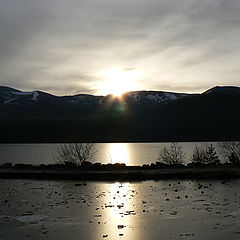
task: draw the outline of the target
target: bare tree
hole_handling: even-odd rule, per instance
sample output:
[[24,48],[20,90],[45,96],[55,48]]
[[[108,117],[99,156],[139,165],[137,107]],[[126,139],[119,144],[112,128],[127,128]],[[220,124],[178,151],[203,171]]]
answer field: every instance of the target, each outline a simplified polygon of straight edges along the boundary
[[191,160],[192,163],[205,164],[220,164],[220,161],[215,149],[215,148],[212,144],[209,146],[206,145],[205,149],[196,145],[193,151],[193,154]]
[[218,144],[221,149],[221,151],[225,159],[232,163],[239,163],[240,161],[240,141],[229,141],[227,142],[219,142],[219,144]]
[[66,144],[58,145],[56,154],[54,157],[57,162],[61,164],[72,164],[76,166],[80,166],[83,162],[91,161],[96,153],[95,144],[89,143],[68,143]]
[[197,145],[196,145],[193,151],[193,154],[191,158],[191,162],[193,163],[202,164],[206,164],[207,154],[205,150],[202,146],[200,147]]
[[185,154],[182,150],[182,147],[175,142],[172,142],[169,148],[165,147],[162,149],[160,151],[158,160],[163,163],[170,165],[178,164],[182,164],[184,161]]

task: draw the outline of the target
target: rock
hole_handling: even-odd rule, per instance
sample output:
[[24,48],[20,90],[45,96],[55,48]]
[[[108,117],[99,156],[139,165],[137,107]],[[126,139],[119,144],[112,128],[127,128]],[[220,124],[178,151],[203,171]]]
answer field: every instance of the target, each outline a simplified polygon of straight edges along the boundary
[[74,186],[82,186],[82,184],[81,183],[78,183],[74,184]]
[[117,225],[118,229],[122,229],[126,226],[124,225],[118,225],[118,227]]
[[0,165],[0,167],[1,169],[6,168],[11,168],[12,167],[12,163],[8,162],[6,163],[4,163]]

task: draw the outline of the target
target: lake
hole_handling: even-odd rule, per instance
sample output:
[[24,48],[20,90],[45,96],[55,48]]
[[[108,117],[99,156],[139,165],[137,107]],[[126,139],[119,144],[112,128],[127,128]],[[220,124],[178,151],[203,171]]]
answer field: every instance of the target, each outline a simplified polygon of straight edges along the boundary
[[[157,161],[159,154],[160,149],[164,147],[168,147],[171,143],[97,143],[95,147],[96,149],[96,154],[92,162],[111,163],[124,163],[129,166],[134,165],[138,165],[154,163]],[[48,164],[55,163],[54,156],[56,154],[57,148],[60,144],[0,144],[0,163],[11,162],[15,164],[17,163],[44,164]],[[223,160],[220,153],[217,142],[205,143],[207,142],[183,142],[179,144],[185,154],[185,163],[189,162],[193,152],[195,145],[204,146],[212,144],[215,147],[220,159]]]
[[216,180],[172,180],[123,183],[113,182],[94,182],[62,181],[8,180],[1,179],[0,184],[1,191],[0,196],[1,207],[0,212],[0,240],[32,239],[39,240],[45,239],[54,240],[58,239],[65,240],[76,240],[83,239],[94,240],[98,239],[115,240],[133,240],[186,239],[190,240],[203,239],[212,239],[225,240],[240,239],[240,213],[239,209],[240,203],[240,180],[230,180],[226,181]]

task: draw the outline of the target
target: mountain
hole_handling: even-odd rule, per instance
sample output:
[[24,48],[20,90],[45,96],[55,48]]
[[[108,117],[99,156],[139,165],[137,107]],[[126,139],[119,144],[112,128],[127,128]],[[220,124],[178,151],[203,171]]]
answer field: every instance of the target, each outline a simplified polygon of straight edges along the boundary
[[210,89],[203,93],[204,94],[206,95],[207,94],[224,95],[229,96],[239,96],[240,94],[240,88],[238,87],[227,86],[225,87],[215,86],[217,87],[214,87]]
[[87,94],[81,94],[70,96],[55,96],[46,92],[38,91],[25,92],[15,89],[2,86],[0,89],[0,142],[48,142],[85,141],[96,142],[119,141],[197,141],[240,139],[240,114],[239,110],[240,100],[240,87],[214,87],[200,94],[191,94],[157,91],[133,91],[125,93],[120,99],[112,95],[102,96],[95,96]]
[[[0,97],[1,113],[21,113],[23,114],[30,111],[37,113],[39,110],[43,113],[52,112],[53,110],[55,114],[58,109],[60,115],[64,112],[69,112],[69,107],[72,111],[76,107],[79,111],[79,108],[95,108],[105,104],[105,103],[114,101],[121,101],[118,99],[111,95],[105,96],[96,96],[85,94],[81,94],[70,96],[63,96],[59,97],[41,91],[23,92],[22,91],[7,87],[0,87]],[[152,105],[159,105],[166,104],[172,101],[175,101],[181,98],[188,96],[188,94],[177,93],[156,91],[133,91],[124,94],[121,100],[124,104],[137,105],[141,104]]]

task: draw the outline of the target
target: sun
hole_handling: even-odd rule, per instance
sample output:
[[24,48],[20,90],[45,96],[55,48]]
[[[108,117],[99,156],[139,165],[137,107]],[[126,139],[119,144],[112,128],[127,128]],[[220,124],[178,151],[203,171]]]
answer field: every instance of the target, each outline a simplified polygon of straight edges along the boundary
[[106,70],[108,71],[104,71],[101,75],[105,80],[98,85],[99,93],[99,94],[106,95],[111,94],[119,97],[124,93],[128,91],[133,91],[140,90],[141,88],[139,81],[141,77],[141,73],[139,71],[135,70],[122,71],[120,70]]

